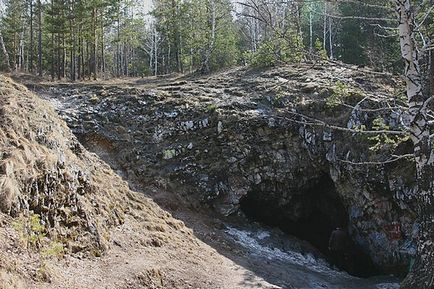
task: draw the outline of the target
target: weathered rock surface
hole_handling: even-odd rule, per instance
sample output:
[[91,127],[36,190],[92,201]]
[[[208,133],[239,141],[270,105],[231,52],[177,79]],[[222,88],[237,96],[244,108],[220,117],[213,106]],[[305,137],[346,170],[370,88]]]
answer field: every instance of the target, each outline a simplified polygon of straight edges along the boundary
[[[243,201],[263,220],[274,220],[275,224],[291,230],[297,223],[321,225],[318,219],[326,219],[325,232],[340,222],[348,225],[352,239],[370,255],[375,264],[387,271],[395,272],[405,270],[414,245],[412,237],[417,229],[412,205],[408,198],[415,191],[413,162],[404,160],[375,164],[389,159],[391,154],[403,154],[411,151],[405,139],[395,139],[391,142],[383,141],[377,151],[370,150],[376,143],[369,135],[356,133],[360,130],[380,129],[374,120],[381,118],[387,129],[400,130],[403,121],[401,109],[390,109],[390,103],[399,103],[398,92],[400,84],[390,76],[336,66],[315,66],[302,65],[282,67],[260,72],[238,69],[199,79],[175,79],[153,83],[142,82],[96,85],[58,85],[38,91],[49,97],[75,134],[89,146],[96,146],[102,155],[114,152],[123,171],[145,184],[169,183],[172,191],[191,191],[185,198],[200,200],[226,215],[243,209]],[[78,175],[72,185],[85,189],[88,185]],[[320,124],[315,118],[348,129],[337,130],[330,126]],[[14,204],[5,209],[16,211],[19,205]],[[336,99],[346,105],[335,105]],[[339,206],[344,210],[344,221],[340,210]],[[119,222],[120,217],[109,222]]]
[[[174,219],[150,200],[137,193],[130,190],[127,184],[93,153],[89,153],[78,141],[64,122],[58,116],[50,104],[38,98],[23,86],[17,84],[8,78],[0,76],[0,258],[0,288],[37,288],[34,282],[47,282],[57,278],[59,284],[68,279],[63,271],[67,265],[50,276],[48,265],[57,266],[56,258],[66,255],[73,255],[79,258],[104,255],[116,243],[113,237],[122,239],[117,230],[134,230],[136,235],[129,234],[130,242],[140,243],[144,247],[160,247],[171,243],[192,241],[192,235],[182,222]],[[61,284],[59,288],[66,288],[66,284]],[[40,288],[48,288],[47,284]]]

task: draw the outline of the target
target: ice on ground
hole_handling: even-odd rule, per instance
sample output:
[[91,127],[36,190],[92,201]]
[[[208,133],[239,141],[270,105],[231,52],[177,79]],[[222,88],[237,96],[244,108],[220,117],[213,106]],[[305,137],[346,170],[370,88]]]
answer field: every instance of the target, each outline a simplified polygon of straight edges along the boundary
[[280,248],[275,248],[272,243],[268,243],[268,238],[273,239],[274,233],[261,228],[255,229],[241,229],[230,226],[226,226],[226,232],[231,239],[250,253],[249,259],[263,260],[267,260],[266,264],[272,264],[271,275],[276,273],[277,266],[282,268],[280,277],[270,280],[283,288],[314,289],[399,289],[399,284],[392,282],[397,280],[389,276],[378,276],[366,279],[359,278],[352,276],[345,272],[335,270],[327,261],[310,253],[304,254],[291,250],[283,250]]
[[395,283],[382,283],[377,285],[376,285],[378,289],[398,289],[400,288],[399,284]]
[[333,275],[339,274],[348,275],[346,272],[340,272],[332,269],[329,263],[323,259],[319,258],[320,259],[315,258],[312,254],[308,254],[304,255],[300,253],[291,251],[283,251],[277,248],[271,248],[261,244],[258,241],[270,236],[270,233],[266,231],[252,232],[240,230],[229,226],[226,232],[234,238],[234,241],[241,245],[250,251],[251,253],[263,258],[270,260],[278,260],[306,267],[314,271],[325,273],[333,273]]

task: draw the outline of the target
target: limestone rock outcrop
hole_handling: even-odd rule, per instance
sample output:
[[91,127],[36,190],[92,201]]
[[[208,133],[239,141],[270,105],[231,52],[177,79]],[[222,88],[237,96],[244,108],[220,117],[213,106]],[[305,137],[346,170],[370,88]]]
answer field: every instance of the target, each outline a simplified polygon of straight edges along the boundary
[[[290,230],[300,223],[321,227],[327,231],[340,223],[348,226],[352,239],[370,255],[374,263],[386,271],[395,272],[404,270],[414,249],[413,237],[417,229],[413,205],[408,197],[416,191],[414,179],[414,165],[410,159],[393,160],[395,155],[403,155],[411,152],[411,146],[404,136],[364,133],[360,131],[385,130],[402,131],[403,117],[399,96],[401,84],[390,75],[358,70],[357,67],[307,65],[288,66],[262,71],[239,69],[224,72],[205,78],[185,78],[147,82],[148,80],[119,84],[41,87],[39,92],[48,96],[76,135],[88,145],[97,147],[103,157],[104,153],[114,156],[122,171],[145,184],[154,183],[165,180],[174,192],[190,192],[186,198],[199,200],[225,215],[244,210]],[[77,195],[88,187],[85,174],[77,175],[76,181],[70,184],[78,187]],[[81,148],[77,143],[70,143],[68,147]],[[121,214],[110,222],[121,221]]]

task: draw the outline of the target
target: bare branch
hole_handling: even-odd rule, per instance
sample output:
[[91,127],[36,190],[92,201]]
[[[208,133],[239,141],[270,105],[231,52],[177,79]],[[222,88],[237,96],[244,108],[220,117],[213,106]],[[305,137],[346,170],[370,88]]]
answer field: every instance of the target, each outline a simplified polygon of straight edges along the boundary
[[414,154],[406,154],[404,155],[392,155],[391,158],[388,159],[383,161],[371,161],[359,162],[355,162],[347,160],[337,159],[340,162],[353,165],[383,165],[388,164],[404,159],[414,158]]
[[301,120],[297,120],[283,116],[277,116],[277,118],[282,119],[301,124],[320,127],[327,128],[334,130],[352,133],[364,134],[375,135],[381,134],[398,135],[407,135],[406,131],[382,130],[369,130],[353,129],[329,124],[321,120],[299,113],[295,111],[288,111],[289,114],[302,118]]
[[431,13],[434,8],[434,4],[433,6],[431,6],[425,14],[422,19],[417,25],[415,29],[416,30],[418,30],[423,24],[426,20],[427,18]]
[[316,15],[326,16],[331,18],[344,20],[351,19],[363,20],[370,21],[377,21],[392,22],[396,22],[396,19],[391,18],[377,17],[373,17],[355,16],[344,16],[334,15],[326,13],[326,14],[313,11],[313,13],[318,14]]

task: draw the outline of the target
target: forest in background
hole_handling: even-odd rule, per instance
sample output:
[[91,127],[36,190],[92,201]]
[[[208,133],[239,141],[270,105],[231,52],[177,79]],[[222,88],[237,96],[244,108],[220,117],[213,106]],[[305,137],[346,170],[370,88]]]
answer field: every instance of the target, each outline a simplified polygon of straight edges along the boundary
[[[237,65],[270,66],[313,58],[326,58],[352,64],[371,66],[380,71],[402,71],[403,67],[399,45],[395,12],[391,0],[379,5],[378,1],[322,0],[296,0],[280,1],[258,0],[154,0],[152,12],[146,14],[143,2],[131,0],[1,0],[0,52],[0,68],[4,71],[19,71],[51,76],[52,79],[85,79],[105,77],[161,75],[175,72],[186,73],[197,72],[206,73]],[[431,12],[423,22],[424,37],[430,38],[432,18]],[[420,11],[427,11],[431,1],[423,1]],[[420,17],[424,17],[425,13],[420,13]]]

